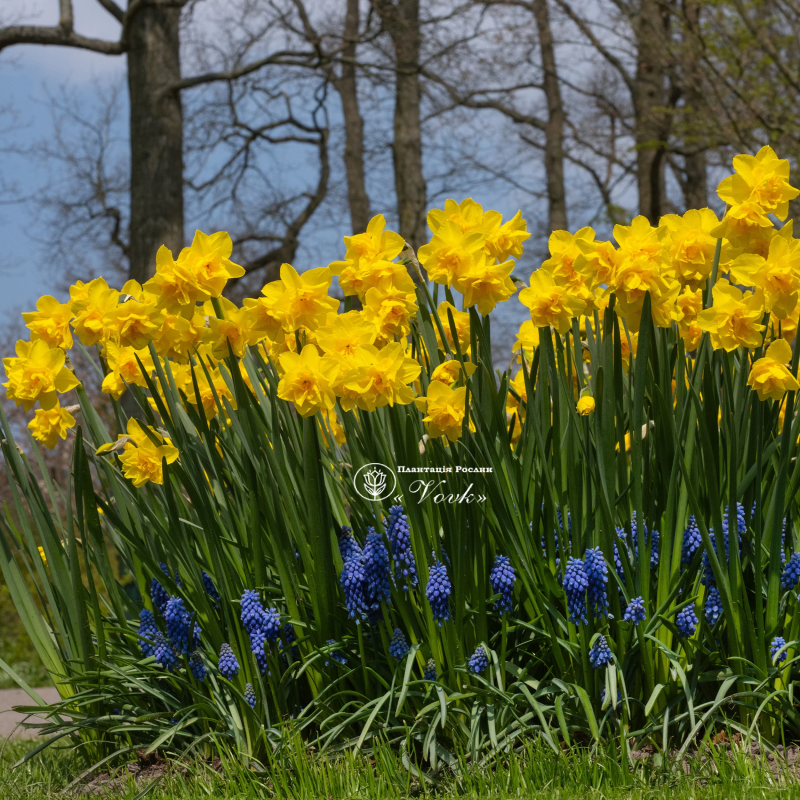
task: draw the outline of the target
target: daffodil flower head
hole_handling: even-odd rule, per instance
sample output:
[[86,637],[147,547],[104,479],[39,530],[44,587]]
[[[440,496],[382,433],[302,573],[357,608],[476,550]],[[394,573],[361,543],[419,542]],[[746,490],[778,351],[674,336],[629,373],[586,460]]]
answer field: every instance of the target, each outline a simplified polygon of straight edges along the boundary
[[118,304],[120,292],[109,287],[104,278],[98,278],[83,286],[80,281],[74,286],[70,288],[71,302],[71,309],[74,316],[72,323],[75,334],[83,345],[89,347],[99,343],[104,344],[112,332],[106,321],[106,316],[115,310]]
[[263,286],[262,293],[266,299],[266,307],[270,314],[281,322],[284,331],[293,332],[304,326],[313,329],[324,324],[328,314],[337,310],[340,301],[327,295],[332,281],[332,272],[327,268],[315,268],[300,274],[289,264],[283,264],[280,269],[280,279]]
[[475,231],[483,224],[485,217],[482,206],[470,198],[466,198],[460,204],[452,199],[446,199],[444,209],[431,209],[427,216],[427,223],[434,236],[448,222],[452,222],[464,233]]
[[[433,381],[429,384],[427,397],[417,399],[416,404],[427,412],[423,420],[430,438],[437,438],[445,435],[450,442],[454,442],[461,438],[466,410],[466,387],[451,388],[440,381]],[[471,420],[469,424],[470,430],[475,430]]]
[[[717,237],[710,233],[720,224],[716,214],[709,208],[688,210],[683,216],[673,214],[662,216],[658,226],[666,228],[667,233],[666,244],[669,250],[672,266],[678,279],[682,284],[697,287],[704,285],[712,270],[716,249]],[[723,264],[726,259],[725,253],[721,253],[720,260]],[[727,242],[723,242],[723,250],[727,249]]]
[[102,383],[102,391],[117,400],[121,397],[128,385],[148,386],[139,362],[143,365],[148,377],[153,375],[155,368],[149,349],[145,348],[138,350],[132,347],[123,347],[110,340],[106,348],[106,360],[108,371]]
[[527,230],[527,223],[522,217],[521,211],[517,211],[513,218],[503,223],[502,216],[499,212],[492,210],[485,212],[480,229],[485,235],[485,249],[487,256],[500,262],[507,261],[510,257],[519,258],[523,255],[523,244],[531,235]]
[[756,391],[760,400],[772,399],[779,402],[787,391],[798,391],[800,385],[786,365],[792,358],[792,348],[785,339],[778,339],[769,346],[764,357],[756,360],[752,366],[748,380],[748,385]]
[[782,236],[778,235],[771,240],[767,257],[749,254],[741,255],[732,262],[730,270],[733,279],[739,283],[758,287],[763,290],[766,309],[780,319],[784,319],[791,314],[797,304],[800,287],[800,241],[793,239],[788,240]]
[[28,427],[34,439],[49,449],[53,450],[59,438],[66,439],[68,430],[75,426],[76,420],[69,411],[58,404],[47,410],[41,409],[36,410],[34,418],[29,422]]
[[439,227],[430,242],[419,249],[418,256],[420,263],[427,271],[429,278],[437,283],[448,286],[455,285],[457,289],[459,279],[473,269],[482,266],[486,259],[484,234],[478,231],[466,232],[455,222],[447,220]]
[[136,419],[130,418],[127,427],[127,440],[120,458],[124,476],[132,481],[134,486],[138,488],[149,482],[163,485],[163,461],[170,464],[177,460],[179,453],[170,440],[151,428],[145,430]]
[[[468,354],[471,346],[470,329],[470,316],[468,311],[460,311],[453,305],[446,301],[439,303],[437,311],[444,333],[445,338],[454,353],[456,348],[450,323],[448,313],[452,316],[456,331],[456,335],[462,355]],[[445,350],[438,327],[434,326],[437,342],[441,350]]]
[[529,287],[520,292],[519,299],[530,311],[532,323],[536,328],[553,327],[562,335],[570,329],[572,318],[582,315],[586,308],[585,300],[579,296],[575,296],[569,288],[556,283],[551,274],[540,268],[532,274]]
[[283,353],[280,357],[280,363],[284,373],[278,385],[278,397],[294,404],[296,410],[303,417],[312,416],[322,409],[333,409],[336,399],[333,389],[333,385],[340,367],[334,360],[322,359],[316,346],[308,343],[300,354],[292,352]]
[[763,292],[760,288],[753,292],[744,292],[723,279],[715,284],[712,292],[713,304],[698,315],[698,324],[702,330],[709,332],[713,349],[724,349],[729,352],[741,346],[754,349],[761,344],[761,333],[765,327],[761,322],[765,309]]
[[454,285],[464,296],[464,308],[476,307],[481,314],[485,315],[493,311],[497,304],[510,298],[516,292],[516,287],[510,277],[514,267],[514,261],[508,261],[498,264],[484,259],[479,261],[460,275]]
[[27,412],[38,401],[42,409],[49,410],[57,404],[57,394],[67,392],[79,385],[79,381],[71,370],[65,366],[66,358],[64,351],[59,348],[50,348],[45,341],[40,339],[32,342],[18,341],[16,347],[17,358],[3,358],[4,369],[8,380],[4,385],[7,390],[7,397],[15,402],[17,406],[22,405]]
[[41,339],[51,347],[67,350],[72,347],[73,339],[70,323],[73,316],[71,302],[62,304],[49,294],[39,298],[36,306],[37,312],[23,312],[22,316],[27,326],[30,330],[32,339]]

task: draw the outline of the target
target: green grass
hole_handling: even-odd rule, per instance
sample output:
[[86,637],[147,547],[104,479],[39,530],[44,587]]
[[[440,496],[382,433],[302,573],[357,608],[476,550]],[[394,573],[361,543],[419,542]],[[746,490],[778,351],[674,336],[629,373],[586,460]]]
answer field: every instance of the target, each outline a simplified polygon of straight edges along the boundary
[[[403,797],[431,797],[439,800],[493,798],[541,798],[549,800],[577,800],[585,797],[634,800],[667,797],[676,800],[775,798],[800,799],[800,782],[778,785],[762,762],[738,755],[726,761],[717,757],[718,774],[697,759],[691,765],[691,775],[639,763],[634,771],[624,772],[611,753],[593,757],[583,750],[559,757],[538,748],[483,769],[469,769],[460,776],[442,775],[435,786],[413,778],[388,749],[381,749],[372,758],[348,755],[325,761],[305,757],[287,760],[261,773],[229,763],[218,773],[201,761],[190,764],[187,776],[169,775],[156,785],[147,797],[175,800],[269,798],[290,798],[294,800],[396,800]],[[0,759],[0,796],[5,800],[40,800],[56,797],[86,768],[76,751],[50,749],[20,767],[12,767],[32,746],[25,743],[7,744]],[[109,796],[133,800],[148,785],[129,782],[124,789]]]

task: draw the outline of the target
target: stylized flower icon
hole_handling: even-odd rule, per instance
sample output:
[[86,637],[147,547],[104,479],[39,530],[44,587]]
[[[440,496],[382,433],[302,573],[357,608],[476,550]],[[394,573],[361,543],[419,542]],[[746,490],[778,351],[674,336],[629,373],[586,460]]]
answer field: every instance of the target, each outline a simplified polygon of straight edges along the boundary
[[379,499],[383,493],[386,487],[386,473],[376,468],[365,473],[364,478],[364,490],[375,500]]

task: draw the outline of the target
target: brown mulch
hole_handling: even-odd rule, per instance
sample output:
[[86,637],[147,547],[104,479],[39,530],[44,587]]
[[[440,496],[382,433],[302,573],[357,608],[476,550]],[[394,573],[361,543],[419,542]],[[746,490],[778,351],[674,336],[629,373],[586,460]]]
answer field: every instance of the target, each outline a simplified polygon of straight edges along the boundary
[[[165,760],[158,752],[148,753],[141,749],[137,754],[137,760],[118,769],[89,776],[72,791],[75,796],[89,796],[104,797],[122,793],[133,782],[139,790],[153,781],[170,775],[175,775],[185,778],[189,769],[183,764]],[[209,763],[210,768],[217,772],[222,772],[222,762],[216,755]]]

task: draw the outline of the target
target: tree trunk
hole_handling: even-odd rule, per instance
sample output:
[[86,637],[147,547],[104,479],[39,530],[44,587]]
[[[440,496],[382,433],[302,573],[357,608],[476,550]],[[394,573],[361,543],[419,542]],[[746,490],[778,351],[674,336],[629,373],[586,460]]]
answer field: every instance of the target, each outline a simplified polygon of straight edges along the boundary
[[686,154],[684,158],[684,177],[683,194],[686,208],[705,208],[708,204],[706,149],[704,132],[695,120],[703,120],[705,116],[698,113],[704,103],[700,62],[702,47],[699,36],[700,3],[695,0],[688,0],[684,5],[683,46],[684,120],[684,147]]
[[345,46],[342,53],[342,61],[341,74],[335,82],[335,86],[340,96],[344,120],[345,146],[344,157],[352,231],[355,235],[365,231],[370,218],[370,205],[365,183],[363,131],[363,119],[360,113],[357,91],[356,60],[356,50],[359,33],[359,0],[347,0],[344,34]]
[[665,197],[664,172],[666,149],[666,137],[669,127],[665,95],[666,70],[665,65],[669,43],[665,35],[668,18],[659,0],[641,0],[640,9],[636,26],[637,48],[637,66],[634,82],[633,100],[636,120],[637,178],[640,214],[648,218],[652,224],[657,224],[663,210]]
[[419,20],[419,0],[372,0],[393,43],[395,54],[396,93],[394,119],[393,161],[400,233],[416,250],[426,241],[426,186],[423,174],[420,106],[421,94],[419,75],[419,59],[421,40]]
[[549,230],[564,230],[568,228],[564,179],[564,125],[565,117],[558,76],[552,32],[550,24],[547,0],[533,0],[533,9],[539,37],[543,75],[543,86],[548,108],[548,118],[545,128],[545,142],[544,153],[547,185]]
[[176,256],[184,244],[183,209],[182,111],[180,93],[164,91],[164,86],[180,81],[179,35],[180,5],[154,5],[145,0],[130,21],[128,39],[128,78],[130,105],[130,144],[131,150],[130,277],[142,282],[154,274],[156,250],[164,243]]

